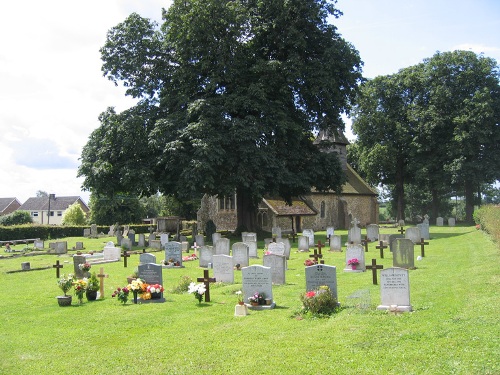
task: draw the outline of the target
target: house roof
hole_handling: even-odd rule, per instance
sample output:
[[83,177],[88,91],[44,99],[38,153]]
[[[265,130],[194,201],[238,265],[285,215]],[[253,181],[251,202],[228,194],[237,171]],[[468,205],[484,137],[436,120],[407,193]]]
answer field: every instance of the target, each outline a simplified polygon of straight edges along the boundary
[[281,199],[268,198],[264,198],[263,203],[269,207],[277,216],[296,216],[315,215],[318,213],[308,206],[304,201],[299,198],[292,198],[292,205],[287,205],[286,202]]
[[16,202],[20,205],[20,202],[16,199],[18,198],[12,197],[14,198],[0,198],[0,213],[4,211],[7,208],[13,203]]
[[[75,196],[61,197],[56,196],[56,197],[50,200],[50,209],[55,211],[59,210],[62,211],[67,209],[71,205],[78,201],[81,204],[88,209],[88,207],[85,203],[79,196]],[[19,207],[19,210],[34,211],[41,211],[49,209],[49,197],[31,197]]]

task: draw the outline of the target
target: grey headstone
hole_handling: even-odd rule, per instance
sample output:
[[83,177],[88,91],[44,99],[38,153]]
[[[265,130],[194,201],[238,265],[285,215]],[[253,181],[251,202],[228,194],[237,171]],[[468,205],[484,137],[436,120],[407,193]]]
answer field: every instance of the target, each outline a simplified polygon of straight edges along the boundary
[[253,232],[242,232],[242,242],[254,241],[257,242],[257,234]]
[[252,258],[258,258],[257,247],[257,242],[253,241],[245,241],[247,242],[243,242],[248,245],[249,249],[249,257]]
[[448,226],[450,227],[454,227],[455,225],[455,218],[450,217],[449,219],[448,217]]
[[215,244],[221,237],[221,233],[218,233],[216,232],[212,234],[212,244],[215,245]]
[[78,265],[86,263],[86,257],[83,255],[73,255],[74,273],[75,277],[79,279],[81,279],[85,276],[85,272],[80,269]]
[[299,236],[298,239],[298,251],[309,251],[309,237],[305,236]]
[[423,223],[421,223],[416,226],[420,229],[421,237],[422,239],[423,237],[425,241],[426,240],[430,239],[430,237],[429,224]]
[[420,242],[420,241],[422,237],[420,230],[418,227],[408,227],[405,232],[405,238],[408,239],[409,239],[414,243]]
[[136,245],[135,236],[135,231],[132,229],[130,229],[127,236],[129,239],[132,246],[135,246]]
[[337,285],[336,268],[337,267],[320,264],[316,265],[305,267],[306,284],[306,291],[311,291],[319,289],[319,287],[325,285],[329,287],[331,291],[333,296],[338,300],[337,291]]
[[281,236],[281,227],[273,227],[272,230],[272,236],[275,238],[280,238]]
[[67,252],[67,241],[57,241],[55,244],[55,253],[58,254],[66,254]]
[[226,255],[214,255],[212,264],[213,268],[214,276],[217,282],[230,283],[234,283],[234,276],[233,257]]
[[383,245],[389,245],[389,239],[390,235],[389,234],[385,234],[379,233],[379,241],[381,241],[385,244]]
[[169,234],[167,233],[162,233],[160,235],[160,239],[161,245],[162,247],[166,246],[164,245],[169,242]]
[[140,264],[152,263],[156,264],[156,257],[154,254],[148,253],[141,253],[139,257],[139,260]]
[[146,234],[140,233],[138,236],[138,246],[140,247],[144,247],[146,246],[145,235]]
[[396,238],[397,239],[403,239],[404,237],[404,235],[400,234],[392,234],[388,236],[390,237],[389,238],[388,242],[390,251],[393,252],[394,250],[394,246]]
[[245,302],[248,302],[248,298],[255,294],[256,292],[264,294],[266,298],[270,298],[274,301],[273,297],[272,282],[272,276],[270,267],[266,267],[258,265],[253,265],[251,266],[242,268],[242,281],[243,297]]
[[439,226],[443,226],[444,224],[444,219],[442,217],[438,217],[437,219],[436,217],[436,225]]
[[90,228],[84,228],[83,235],[85,237],[90,237],[91,235],[91,233]]
[[263,255],[263,265],[271,268],[272,283],[276,285],[281,285],[286,283],[285,270],[286,272],[286,257],[283,255],[269,254],[271,255]]
[[122,248],[126,250],[131,250],[132,248],[132,244],[129,238],[127,237],[123,237],[120,245],[121,245]]
[[161,241],[159,240],[150,240],[149,243],[149,247],[153,249],[161,249]]
[[333,251],[340,251],[342,250],[341,237],[340,235],[334,235],[330,237],[330,250]]
[[96,224],[92,224],[90,230],[90,236],[93,238],[97,238],[98,236],[97,226]]
[[105,261],[109,261],[120,260],[121,256],[121,248],[115,247],[114,243],[110,240],[103,249],[103,258]]
[[209,263],[213,263],[213,247],[211,246],[202,246],[199,250],[199,267],[206,268],[207,268]]
[[355,217],[351,223],[351,227],[348,231],[348,243],[358,244],[361,243],[361,230],[358,225],[359,225],[359,222]]
[[75,250],[83,250],[84,248],[83,242],[76,242]]
[[199,246],[204,246],[205,244],[204,236],[200,234],[195,236],[195,241],[198,247]]
[[405,226],[405,221],[402,219],[401,218],[398,222],[398,226],[399,226],[402,227],[400,226]]
[[311,247],[315,246],[315,242],[314,231],[311,229],[305,229],[302,231],[302,235],[308,237],[309,239],[309,243],[308,241],[309,247]]
[[399,267],[409,269],[415,268],[414,263],[414,243],[409,239],[397,239],[394,241],[393,252],[393,267]]
[[379,226],[376,224],[369,224],[366,228],[367,236],[368,240],[373,242],[374,241],[378,241],[379,233]]
[[162,270],[162,266],[158,264],[148,263],[146,264],[140,264],[138,267],[138,277],[144,281],[149,284],[159,284],[163,285]]
[[404,311],[411,311],[412,309],[410,298],[410,294],[409,271],[402,268],[389,268],[381,270],[380,276],[381,304],[376,308],[381,310]]
[[285,254],[285,246],[283,242],[273,242],[268,245],[268,252],[272,253],[272,254],[284,256]]
[[241,267],[247,267],[249,264],[249,246],[245,243],[241,242],[237,242],[232,245],[232,247],[233,265],[240,264]]
[[213,255],[229,255],[230,253],[230,240],[226,238],[221,238],[216,242],[215,247],[215,254]]
[[284,254],[287,260],[290,259],[290,255],[291,247],[290,240],[287,238],[277,238],[276,241],[276,243],[283,243],[285,247]]
[[35,240],[34,243],[34,247],[37,249],[44,249],[44,241],[42,240]]
[[174,241],[170,242],[165,243],[165,260],[168,261],[179,262],[179,266],[182,266],[182,247],[181,243]]
[[335,234],[334,227],[330,226],[326,228],[326,237],[327,239],[333,237]]

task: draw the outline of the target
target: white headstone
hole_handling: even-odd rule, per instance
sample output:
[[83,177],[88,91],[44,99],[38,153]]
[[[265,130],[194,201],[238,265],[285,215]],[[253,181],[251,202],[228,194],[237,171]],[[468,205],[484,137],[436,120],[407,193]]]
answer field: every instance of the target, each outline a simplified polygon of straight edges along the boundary
[[212,234],[212,244],[215,245],[215,244],[221,237],[221,233],[216,232]]
[[204,236],[200,234],[195,236],[195,241],[198,246],[204,246],[205,244],[204,240]]
[[249,257],[252,258],[258,258],[257,249],[257,242],[253,241],[245,241],[244,243],[248,245],[249,249]]
[[316,265],[305,267],[306,284],[306,291],[311,291],[319,289],[319,287],[324,285],[329,287],[331,291],[333,296],[338,300],[337,291],[337,286],[336,267],[320,264]]
[[169,242],[169,233],[161,233],[160,235],[160,239],[161,245],[162,247],[166,246],[164,245]]
[[213,255],[213,267],[214,277],[217,282],[230,283],[234,283],[234,276],[233,257],[226,255]]
[[271,242],[268,246],[268,252],[273,254],[278,255],[284,256],[285,254],[285,246],[283,242]]
[[455,218],[450,217],[449,219],[448,217],[448,226],[450,227],[454,227],[455,225]]
[[206,268],[207,268],[209,263],[213,263],[213,247],[209,246],[201,246],[199,250],[199,267]]
[[272,282],[272,276],[270,267],[268,267],[257,265],[253,265],[248,267],[244,267],[242,270],[242,281],[243,297],[245,302],[248,302],[248,298],[257,293],[263,293],[265,296],[265,298],[270,298],[274,301],[273,297]]
[[421,223],[419,224],[417,224],[417,226],[420,230],[420,234],[422,239],[426,240],[430,239],[430,237],[429,224]]
[[379,231],[379,226],[376,224],[369,224],[366,228],[367,236],[368,240],[374,242],[374,241],[378,241]]
[[330,237],[330,251],[340,251],[342,250],[341,237],[340,235],[334,235]]
[[305,236],[299,236],[298,239],[298,251],[309,251],[309,237]]
[[123,237],[120,244],[123,249],[127,250],[131,250],[132,248],[132,244],[129,238],[127,237]]
[[309,247],[315,246],[315,242],[314,231],[311,229],[305,229],[302,231],[302,235],[308,237],[309,239],[309,243],[308,241]]
[[[365,251],[362,245],[356,244],[348,244],[346,250],[345,266],[344,271],[349,272],[362,272],[366,270],[365,259]],[[352,259],[358,259],[358,265],[354,268],[347,263]]]
[[409,272],[408,270],[401,268],[390,268],[381,270],[380,280],[381,296],[381,304],[376,308],[382,310],[388,310],[396,312],[405,311],[411,311],[412,307],[410,301],[410,295]]
[[406,239],[410,239],[414,243],[420,242],[421,238],[422,238],[420,230],[418,227],[408,227],[405,232],[405,237]]
[[361,230],[358,226],[359,222],[355,217],[351,223],[352,224],[351,228],[348,231],[348,243],[358,244],[361,243]]
[[291,258],[290,257],[291,246],[289,238],[277,238],[276,241],[276,243],[283,243],[285,248],[284,253],[285,256],[287,260]]
[[115,247],[114,243],[110,240],[103,249],[103,259],[106,261],[115,261],[120,260],[121,256],[121,248]]
[[141,233],[138,236],[138,246],[141,247],[145,247],[145,242],[146,244],[145,238],[145,234]]
[[230,240],[226,238],[220,238],[215,244],[215,254],[213,255],[229,255],[230,253]]
[[271,268],[272,279],[272,283],[276,285],[281,285],[286,283],[285,273],[286,269],[286,257],[283,255],[269,254],[271,255],[263,255],[263,265]]
[[152,263],[156,264],[156,257],[154,254],[148,253],[141,253],[139,257],[139,260],[140,264]]
[[232,249],[233,263],[235,265],[240,263],[240,267],[247,267],[249,264],[249,246],[245,243],[241,242],[237,242],[232,245]]
[[441,217],[437,217],[436,220],[436,225],[439,226],[443,226],[444,224],[444,219]]
[[253,232],[242,232],[242,242],[254,241],[257,242],[257,234]]
[[395,239],[393,243],[393,266],[402,268],[411,269],[415,268],[414,263],[414,243],[409,239],[402,238],[400,239]]
[[44,241],[42,240],[35,240],[34,243],[34,247],[37,249],[44,249]]
[[326,228],[326,237],[327,239],[332,237],[332,235],[333,237],[335,233],[334,231],[334,227],[331,226]]

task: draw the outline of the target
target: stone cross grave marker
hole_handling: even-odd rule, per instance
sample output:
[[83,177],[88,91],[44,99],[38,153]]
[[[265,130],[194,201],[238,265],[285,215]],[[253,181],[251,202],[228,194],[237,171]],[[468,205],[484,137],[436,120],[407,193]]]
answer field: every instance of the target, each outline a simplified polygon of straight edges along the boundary
[[210,283],[215,282],[216,282],[216,278],[210,278],[209,275],[209,270],[204,270],[204,276],[201,278],[197,278],[198,283],[199,282],[203,282],[205,286],[206,290],[204,294],[204,301],[206,302],[210,302]]
[[393,266],[402,268],[411,269],[415,269],[414,262],[414,243],[409,239],[396,239],[394,242],[395,246],[393,252]]
[[377,265],[376,263],[376,259],[372,259],[372,261],[371,265],[366,265],[365,268],[367,269],[371,269],[372,271],[372,275],[373,285],[377,285],[378,284],[377,279],[377,270],[379,269],[383,269],[383,265]]
[[309,266],[305,268],[306,281],[306,291],[311,291],[319,289],[319,287],[324,285],[329,287],[334,298],[337,299],[337,285],[336,268],[335,266],[323,265],[317,265]]
[[384,245],[384,241],[380,240],[382,241],[379,241],[379,245],[375,247],[377,248],[375,249],[380,249],[380,256],[382,260],[384,257],[384,249],[389,247],[386,245]]
[[109,276],[108,274],[104,274],[104,268],[102,267],[101,266],[99,274],[97,276],[100,280],[100,298],[103,299],[104,297],[104,278],[108,278]]
[[60,269],[63,268],[63,265],[61,265],[59,260],[57,260],[55,265],[54,265],[51,267],[56,268],[56,278],[59,278],[60,276]]
[[350,229],[348,231],[348,243],[352,243],[357,244],[361,243],[361,230],[358,225],[359,225],[359,220],[356,218],[354,218],[351,223],[352,225]]
[[233,257],[228,255],[220,254],[222,255],[213,255],[213,268],[214,276],[219,282],[230,283],[234,283],[234,264]]
[[381,270],[381,304],[376,308],[382,310],[389,310],[395,312],[407,312],[413,310],[410,301],[410,294],[409,271],[405,269],[392,267],[390,268]]

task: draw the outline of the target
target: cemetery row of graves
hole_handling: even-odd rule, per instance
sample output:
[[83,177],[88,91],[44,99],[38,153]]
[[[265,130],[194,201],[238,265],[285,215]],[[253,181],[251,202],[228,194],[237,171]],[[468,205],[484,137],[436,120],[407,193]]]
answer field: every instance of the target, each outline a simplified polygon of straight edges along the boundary
[[[267,238],[256,239],[254,233],[208,239],[201,235],[186,238],[158,233],[146,234],[144,245],[138,246],[143,236],[120,233],[40,241],[32,255],[20,252],[21,244],[13,246],[12,253],[1,252],[0,271],[7,287],[0,289],[0,305],[5,326],[0,339],[10,344],[0,348],[2,373],[43,372],[48,362],[55,371],[64,373],[69,370],[91,374],[120,372],[187,373],[248,373],[255,368],[255,359],[268,364],[259,373],[301,373],[330,372],[339,365],[345,374],[393,372],[396,363],[410,373],[494,374],[499,369],[492,359],[498,357],[497,317],[491,311],[500,307],[495,292],[494,261],[498,254],[475,227],[431,226],[405,226],[359,228],[355,220],[349,231],[328,229],[321,232],[304,231],[295,237],[279,236],[279,227]],[[57,281],[72,272],[78,281],[95,273],[98,288],[95,302],[84,297],[81,305],[73,288],[67,292],[73,299],[69,307],[59,307],[56,297],[62,295]],[[340,304],[326,320],[304,313],[303,305],[313,309],[315,300],[326,296]],[[113,296],[119,288],[149,285],[151,290],[139,294],[135,305],[132,290],[126,303]],[[174,290],[184,279],[187,288],[181,293]],[[477,352],[489,352],[489,356],[478,358]],[[145,279],[142,284],[133,277]]]

